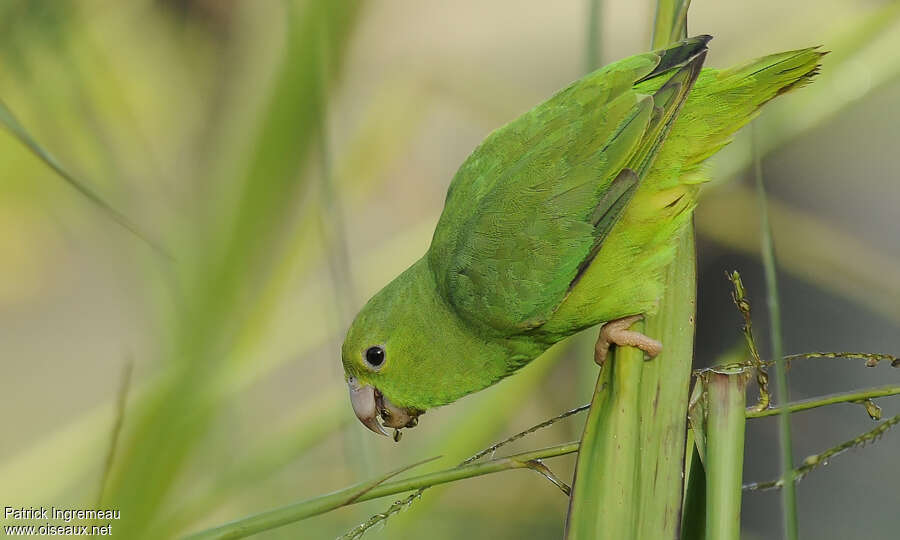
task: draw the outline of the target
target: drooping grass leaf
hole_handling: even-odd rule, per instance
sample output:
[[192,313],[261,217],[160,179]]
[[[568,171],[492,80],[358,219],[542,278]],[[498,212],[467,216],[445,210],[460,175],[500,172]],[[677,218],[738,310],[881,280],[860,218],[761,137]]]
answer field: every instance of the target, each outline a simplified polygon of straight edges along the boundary
[[114,221],[135,235],[160,254],[170,258],[171,256],[164,247],[152,238],[124,214],[107,201],[85,182],[77,178],[71,173],[47,150],[38,143],[21,124],[4,102],[0,100],[0,124],[35,156],[42,161],[56,173],[69,185]]

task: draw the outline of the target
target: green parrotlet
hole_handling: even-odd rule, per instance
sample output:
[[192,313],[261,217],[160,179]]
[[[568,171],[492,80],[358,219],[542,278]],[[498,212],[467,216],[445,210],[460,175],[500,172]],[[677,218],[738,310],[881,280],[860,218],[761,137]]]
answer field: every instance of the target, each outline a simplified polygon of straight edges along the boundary
[[601,363],[610,344],[638,346],[653,357],[663,344],[627,328],[639,317],[654,313],[664,290],[662,277],[695,206],[701,184],[708,179],[701,164],[730,141],[733,133],[753,118],[766,101],[808,82],[817,72],[822,52],[806,49],[774,54],[728,70],[702,69],[710,36],[697,36],[657,51],[631,56],[589,74],[489,135],[464,162],[449,185],[445,206],[426,254],[369,300],[352,323],[342,347],[342,361],[354,411],[361,422],[375,433],[415,426],[421,413],[494,384],[534,360],[553,344],[589,327],[603,324],[594,359]]

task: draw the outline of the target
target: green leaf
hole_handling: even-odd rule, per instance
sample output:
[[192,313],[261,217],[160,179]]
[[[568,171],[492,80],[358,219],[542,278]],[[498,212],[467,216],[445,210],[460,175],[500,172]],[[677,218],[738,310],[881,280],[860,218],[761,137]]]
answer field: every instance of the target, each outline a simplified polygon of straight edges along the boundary
[[[164,519],[168,498],[224,402],[227,379],[236,369],[233,352],[235,329],[245,325],[245,299],[255,295],[270,277],[274,262],[282,253],[279,233],[293,214],[296,191],[306,178],[300,174],[309,158],[319,114],[325,109],[321,89],[326,51],[341,51],[357,14],[358,2],[347,0],[328,3],[287,3],[285,44],[281,62],[277,65],[268,100],[263,105],[258,126],[251,141],[246,168],[238,172],[238,196],[223,219],[224,224],[196,248],[196,264],[186,267],[183,288],[187,292],[173,323],[174,335],[165,348],[169,354],[166,373],[134,410],[133,430],[119,455],[105,503],[120,508],[123,516],[117,533],[126,538],[158,538],[171,536],[172,523]],[[340,56],[334,53],[332,73],[336,72]]]
[[705,540],[706,508],[706,472],[697,446],[694,441],[692,429],[688,435],[689,442],[687,447],[692,449],[690,460],[687,464],[685,474],[687,479],[683,507],[681,526],[681,540]]
[[158,253],[171,258],[168,252],[132,221],[103,198],[91,187],[77,178],[61,165],[59,161],[36,141],[21,124],[4,102],[0,101],[0,124],[35,156],[42,161],[55,172],[68,184],[104,213],[111,219],[138,237]]

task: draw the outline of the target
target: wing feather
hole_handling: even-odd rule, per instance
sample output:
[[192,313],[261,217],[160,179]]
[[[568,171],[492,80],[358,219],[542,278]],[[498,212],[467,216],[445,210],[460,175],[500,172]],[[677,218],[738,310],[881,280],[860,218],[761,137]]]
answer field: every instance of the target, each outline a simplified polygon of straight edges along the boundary
[[[445,209],[438,224],[429,253],[429,262],[441,293],[464,319],[499,333],[520,332],[539,327],[550,317],[599,251],[605,237],[621,215],[660,146],[701,68],[708,36],[689,39],[666,50],[631,57],[600,70],[566,88],[552,98],[489,136],[460,168],[449,189]],[[668,78],[651,96],[637,92],[634,85],[652,77]]]

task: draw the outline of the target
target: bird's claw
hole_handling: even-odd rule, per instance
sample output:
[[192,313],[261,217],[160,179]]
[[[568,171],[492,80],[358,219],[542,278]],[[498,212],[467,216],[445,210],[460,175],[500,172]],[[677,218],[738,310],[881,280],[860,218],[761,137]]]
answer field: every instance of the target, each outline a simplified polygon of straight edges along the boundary
[[607,322],[601,328],[595,347],[595,362],[602,367],[608,354],[611,345],[636,347],[642,350],[652,358],[658,355],[662,349],[662,343],[639,332],[630,330],[631,325],[642,319],[643,315],[634,315]]

